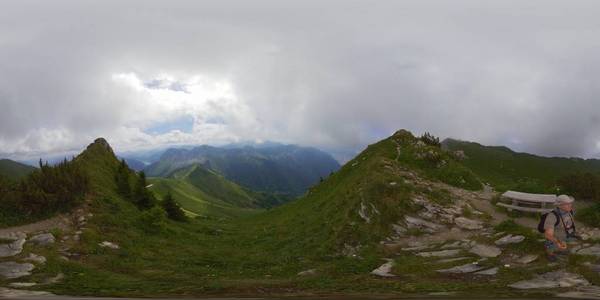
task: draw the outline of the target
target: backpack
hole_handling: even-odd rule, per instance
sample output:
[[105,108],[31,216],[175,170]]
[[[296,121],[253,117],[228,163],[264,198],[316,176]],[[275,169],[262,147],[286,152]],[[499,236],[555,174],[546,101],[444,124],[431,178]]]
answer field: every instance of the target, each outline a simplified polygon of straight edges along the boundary
[[[558,225],[562,219],[562,218],[556,210],[557,209],[553,209],[553,210],[547,213],[542,214],[537,228],[540,233],[545,233],[544,224],[545,226],[546,219],[549,213],[553,213],[554,214],[556,218],[556,223],[555,221],[554,227],[558,226]],[[573,221],[573,231],[575,231],[575,224]],[[574,212],[570,212],[572,218],[573,218]]]

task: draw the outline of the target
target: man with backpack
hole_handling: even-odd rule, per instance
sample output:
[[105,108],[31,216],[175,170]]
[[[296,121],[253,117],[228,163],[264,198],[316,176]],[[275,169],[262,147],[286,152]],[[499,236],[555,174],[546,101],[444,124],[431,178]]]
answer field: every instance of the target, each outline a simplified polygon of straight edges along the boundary
[[576,233],[575,221],[574,219],[573,206],[574,198],[566,195],[561,195],[557,197],[556,208],[552,210],[553,211],[543,214],[537,229],[542,233],[544,233],[546,240],[544,244],[549,262],[557,260],[556,254],[567,254],[567,243],[577,241],[579,238]]

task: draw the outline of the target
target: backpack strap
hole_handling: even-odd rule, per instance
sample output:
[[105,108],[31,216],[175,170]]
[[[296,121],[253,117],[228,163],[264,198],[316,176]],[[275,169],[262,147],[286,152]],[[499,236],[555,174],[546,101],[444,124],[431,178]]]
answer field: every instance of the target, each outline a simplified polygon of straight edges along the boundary
[[[557,208],[556,208],[551,211],[555,216],[556,217],[556,221],[554,225],[555,227],[559,225],[559,222],[563,221],[562,220],[561,216],[560,218],[560,214],[557,210]],[[564,222],[563,223],[564,225]]]

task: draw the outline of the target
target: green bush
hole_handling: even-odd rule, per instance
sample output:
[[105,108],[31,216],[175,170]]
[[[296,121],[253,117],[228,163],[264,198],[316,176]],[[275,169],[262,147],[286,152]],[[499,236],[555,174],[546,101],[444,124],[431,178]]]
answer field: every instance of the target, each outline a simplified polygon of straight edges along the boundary
[[599,223],[600,225],[600,202],[589,207],[578,210],[577,215],[577,219],[589,226],[598,226]]
[[153,234],[163,233],[166,229],[167,214],[164,209],[158,206],[154,206],[154,207],[145,211],[140,215],[139,219],[141,228],[148,233]]

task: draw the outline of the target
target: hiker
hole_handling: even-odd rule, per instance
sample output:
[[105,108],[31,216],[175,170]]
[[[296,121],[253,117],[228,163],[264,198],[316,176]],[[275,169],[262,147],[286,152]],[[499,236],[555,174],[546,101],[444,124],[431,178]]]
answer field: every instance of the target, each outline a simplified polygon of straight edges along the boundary
[[566,195],[561,195],[557,197],[556,205],[557,207],[550,212],[543,215],[539,225],[543,231],[546,240],[544,244],[546,250],[547,256],[550,261],[556,261],[556,254],[566,254],[567,247],[567,243],[576,242],[579,238],[576,233],[573,209],[574,198]]

